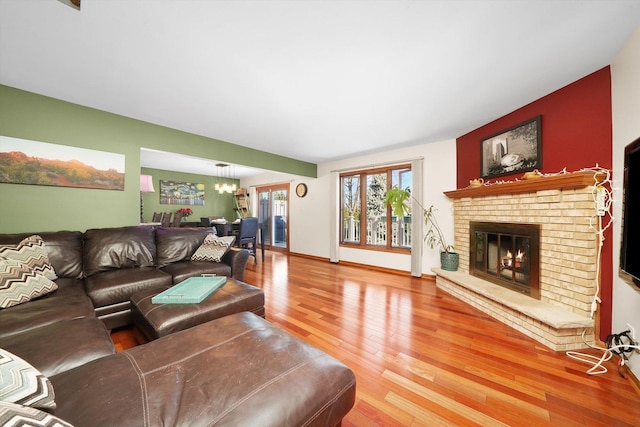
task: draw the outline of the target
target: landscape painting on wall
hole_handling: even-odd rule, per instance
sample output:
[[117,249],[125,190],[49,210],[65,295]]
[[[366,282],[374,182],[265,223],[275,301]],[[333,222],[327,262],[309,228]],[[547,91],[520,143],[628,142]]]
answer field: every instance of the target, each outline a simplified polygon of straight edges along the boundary
[[542,168],[541,143],[541,116],[532,119],[514,126],[499,133],[486,138],[481,141],[481,175],[484,179],[519,172],[531,171]]
[[115,190],[124,190],[125,168],[125,154],[120,154],[94,150],[15,138],[0,135],[0,182],[7,183],[70,187]]
[[204,184],[183,182],[167,181],[160,180],[160,204],[179,205],[193,205],[204,206],[204,201],[205,188]]

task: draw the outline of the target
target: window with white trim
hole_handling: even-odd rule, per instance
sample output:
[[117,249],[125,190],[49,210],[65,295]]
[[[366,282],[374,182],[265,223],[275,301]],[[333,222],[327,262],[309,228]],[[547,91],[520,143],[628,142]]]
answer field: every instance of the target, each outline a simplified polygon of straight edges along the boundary
[[401,217],[394,216],[390,208],[385,202],[385,192],[394,186],[411,191],[411,166],[406,164],[380,168],[341,173],[340,177],[341,191],[341,244],[351,246],[384,250],[411,249],[411,214]]

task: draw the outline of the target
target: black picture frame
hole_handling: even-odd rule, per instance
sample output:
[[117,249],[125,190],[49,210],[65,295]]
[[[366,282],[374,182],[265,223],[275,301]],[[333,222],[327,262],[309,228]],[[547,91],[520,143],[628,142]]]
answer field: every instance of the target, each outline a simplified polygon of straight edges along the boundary
[[481,163],[480,168],[482,178],[489,178],[542,169],[541,115],[535,117],[492,135],[481,140]]

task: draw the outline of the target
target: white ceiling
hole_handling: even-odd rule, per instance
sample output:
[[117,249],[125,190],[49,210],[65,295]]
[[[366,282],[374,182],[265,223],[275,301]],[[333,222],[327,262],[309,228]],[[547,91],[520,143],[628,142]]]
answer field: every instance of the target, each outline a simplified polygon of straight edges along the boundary
[[106,111],[301,160],[318,163],[365,153],[455,138],[610,64],[628,37],[640,23],[640,0],[505,0],[433,1],[385,0],[372,1],[290,0],[219,1],[171,0],[82,0],[81,12],[54,0],[0,0],[0,83]]
[[[266,172],[277,173],[248,166],[221,161],[202,158],[146,148],[141,148],[141,166],[150,168],[204,175],[235,178],[240,179],[261,174]],[[217,164],[224,164],[229,165],[226,167],[218,167]]]

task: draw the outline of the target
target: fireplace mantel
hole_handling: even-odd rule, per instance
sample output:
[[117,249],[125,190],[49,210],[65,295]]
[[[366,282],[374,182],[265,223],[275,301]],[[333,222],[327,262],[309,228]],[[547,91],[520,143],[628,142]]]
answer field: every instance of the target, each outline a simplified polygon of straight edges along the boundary
[[600,183],[605,177],[605,173],[600,173],[596,175],[593,171],[580,171],[571,173],[549,176],[541,176],[538,178],[493,184],[489,184],[478,187],[469,187],[446,192],[444,194],[452,199],[457,199],[469,197],[481,197],[495,195],[504,195],[524,193],[556,189],[571,189],[587,187],[595,184],[595,175]]

